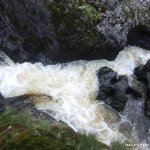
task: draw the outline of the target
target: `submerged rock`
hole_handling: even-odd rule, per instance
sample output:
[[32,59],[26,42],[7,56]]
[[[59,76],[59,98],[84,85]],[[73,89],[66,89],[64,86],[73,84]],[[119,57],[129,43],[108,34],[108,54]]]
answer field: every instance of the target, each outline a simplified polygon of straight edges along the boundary
[[31,112],[33,117],[37,119],[37,120],[41,120],[39,119],[44,118],[50,122],[50,123],[59,124],[59,122],[58,122],[53,118],[46,113],[44,113],[44,112],[37,109],[35,105],[34,101],[36,101],[36,99],[48,99],[50,100],[48,96],[40,95],[24,95],[22,96],[10,98],[0,98],[0,112],[3,112],[4,111],[6,107],[10,107],[18,110],[19,111],[27,110]]
[[120,124],[119,129],[120,132],[125,134],[127,136],[131,134],[132,132],[132,125],[128,122],[124,122]]

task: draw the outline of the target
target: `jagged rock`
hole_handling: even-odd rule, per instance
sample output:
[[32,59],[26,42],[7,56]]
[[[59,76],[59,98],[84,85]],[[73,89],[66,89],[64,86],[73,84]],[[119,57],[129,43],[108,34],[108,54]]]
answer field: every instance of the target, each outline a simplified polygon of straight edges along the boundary
[[124,108],[128,99],[128,98],[126,93],[129,88],[129,84],[128,83],[127,78],[128,77],[124,76],[117,77],[117,73],[115,72],[111,69],[107,67],[104,67],[100,69],[98,73],[99,87],[99,93],[97,99],[100,100],[107,102],[105,103],[111,106],[118,111],[122,111]]
[[0,93],[0,113],[2,113],[5,109],[5,107],[3,103],[3,99],[4,99],[2,95]]
[[[148,0],[142,0],[144,1],[138,0],[123,0],[121,1],[117,0],[119,1],[114,1],[113,8],[112,10],[108,9],[106,9],[102,16],[102,20],[98,26],[97,26],[100,33],[102,33],[106,39],[105,42],[107,46],[107,42],[111,47],[117,49],[122,49],[126,44],[126,43],[129,44],[131,43],[129,38],[129,42],[127,43],[127,37],[129,32],[129,35],[131,30],[132,32],[134,28],[138,29],[132,33],[136,33],[140,31],[140,28],[136,28],[137,27],[143,25],[146,31],[148,32],[150,28],[149,21],[150,23],[150,1]],[[106,5],[107,4],[109,0],[105,0]],[[146,48],[150,49],[150,47],[148,47]],[[136,42],[137,44],[136,40],[133,42]],[[140,39],[142,38],[140,37],[139,37]],[[149,36],[148,39],[150,39]],[[134,45],[134,43],[131,44]],[[131,34],[130,37],[132,34],[131,32]]]
[[9,107],[17,109],[19,111],[27,110],[32,113],[32,116],[37,119],[39,119],[44,118],[52,123],[59,124],[59,122],[58,122],[53,118],[46,113],[44,113],[44,112],[37,109],[35,105],[34,101],[36,101],[36,99],[41,99],[46,98],[44,99],[48,99],[50,98],[44,95],[24,95],[22,96],[15,97],[9,98],[3,98],[1,95],[0,100],[0,112],[3,112],[5,109],[5,107]]
[[145,100],[145,115],[150,118],[150,60],[145,64],[147,65],[142,65],[136,68],[134,73],[139,81],[140,81],[145,85],[146,93],[145,98],[144,96]]
[[[110,60],[115,58],[119,51],[123,49],[126,44],[138,45],[144,48],[150,49],[150,46],[144,46],[150,38],[146,35],[142,35],[145,39],[143,44],[139,45],[137,42],[138,39],[142,37],[138,36],[134,38],[135,33],[140,32],[140,29],[133,32],[131,31],[139,25],[143,25],[146,32],[148,32],[149,28],[149,21],[150,15],[148,11],[150,2],[148,1],[141,2],[140,0],[133,0],[129,1],[125,0],[121,1],[117,0],[105,0],[101,1],[97,0],[86,0],[74,1],[66,0],[68,1],[61,0],[58,4],[58,0],[53,0],[53,2],[47,0],[47,6],[54,17],[55,26],[55,30],[58,38],[61,43],[61,49],[63,50],[63,54],[67,57],[68,61],[72,56],[72,60],[77,59],[90,59],[88,60],[97,59],[101,59],[105,58]],[[130,38],[127,43],[127,37]],[[135,39],[134,41],[130,41],[130,39]],[[129,32],[130,36],[127,36]],[[73,55],[75,51],[76,55]],[[73,12],[76,11],[76,14]],[[132,36],[132,38],[129,37]]]
[[132,78],[129,83],[131,88],[131,89],[128,90],[129,93],[134,93],[134,97],[135,95],[138,99],[139,98],[145,97],[145,93],[146,89],[144,85],[139,81],[138,81],[136,77],[132,76]]
[[49,12],[43,7],[42,1],[38,0],[20,0],[22,1],[14,0],[11,1],[7,0],[1,0],[0,3],[0,49],[4,51],[7,54],[14,60],[18,62],[31,61],[38,61],[38,59],[36,60],[35,56],[37,56],[41,52],[50,54],[46,57],[52,61],[58,61],[59,55],[59,44],[57,41],[56,36],[54,32],[52,23],[48,20],[51,16]]
[[38,61],[45,63],[45,64],[71,61],[79,59],[84,59],[89,60],[105,58],[106,59],[113,59],[126,44],[137,45],[147,49],[150,49],[150,45],[148,44],[150,40],[149,32],[150,28],[149,23],[150,25],[150,1],[148,0],[143,1],[139,0],[121,0],[123,1],[115,0],[74,0],[24,0],[20,1],[16,0],[0,0],[0,49],[10,56],[14,60],[18,62],[30,61],[33,62]]

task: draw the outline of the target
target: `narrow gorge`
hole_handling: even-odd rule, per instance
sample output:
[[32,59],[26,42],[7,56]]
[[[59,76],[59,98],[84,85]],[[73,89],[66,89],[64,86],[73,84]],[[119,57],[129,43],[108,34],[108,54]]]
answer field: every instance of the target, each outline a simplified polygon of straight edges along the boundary
[[[150,150],[150,48],[150,0],[59,0],[20,0],[1,0],[0,3],[0,150],[19,150],[20,146],[27,143],[23,150],[29,149],[34,150],[96,150],[126,150],[130,149],[137,150]],[[14,115],[22,114],[22,111],[30,111],[33,117],[29,122],[29,125],[25,123],[17,129],[20,123],[25,121],[25,118],[20,122],[12,117],[13,111],[7,111],[12,108],[20,111]],[[27,139],[21,142],[17,139],[27,138],[26,131],[35,138],[43,134],[53,139],[48,140],[49,146],[45,148],[46,144],[36,144]],[[65,127],[65,130],[60,134],[60,129],[50,136],[43,132],[50,126]],[[83,147],[94,138],[98,144],[98,148]],[[82,144],[80,138],[85,135],[89,137],[89,141]],[[39,126],[43,116],[47,122],[43,129]],[[118,148],[113,146],[113,142],[119,142]],[[30,125],[34,128],[35,132],[30,131]],[[70,143],[66,140],[74,138]],[[4,137],[4,133],[8,134],[8,137]],[[42,139],[47,142],[47,137]],[[52,128],[47,131],[53,132]],[[33,148],[34,143],[37,148]],[[35,125],[31,124],[35,121]],[[8,140],[9,134],[11,138]],[[56,142],[49,142],[54,140]],[[20,144],[17,145],[18,140]]]

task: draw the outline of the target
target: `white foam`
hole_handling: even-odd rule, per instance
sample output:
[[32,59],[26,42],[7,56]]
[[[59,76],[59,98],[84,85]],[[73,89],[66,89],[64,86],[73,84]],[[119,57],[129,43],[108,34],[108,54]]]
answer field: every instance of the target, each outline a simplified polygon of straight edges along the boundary
[[44,66],[40,63],[32,64],[31,63],[15,64],[9,60],[9,63],[1,64],[0,67],[0,90],[1,94],[5,97],[11,97],[18,96],[26,94],[44,94],[52,97],[52,100],[50,101],[41,102],[36,104],[37,108],[46,111],[48,110],[50,115],[57,119],[66,122],[70,126],[76,131],[89,133],[90,132],[94,133],[98,136],[99,140],[109,145],[112,141],[120,139],[125,140],[125,137],[116,129],[110,124],[114,124],[107,119],[108,115],[111,119],[112,117],[115,123],[119,117],[111,110],[105,108],[103,104],[95,102],[95,99],[97,95],[98,87],[98,83],[96,75],[98,69],[104,66],[107,66],[118,72],[121,75],[131,75],[135,67],[141,64],[145,64],[148,59],[150,59],[150,52],[136,47],[128,47],[123,50],[118,56],[115,61],[110,61],[102,60],[92,61],[88,62],[78,61],[64,65],[59,64],[55,65]]

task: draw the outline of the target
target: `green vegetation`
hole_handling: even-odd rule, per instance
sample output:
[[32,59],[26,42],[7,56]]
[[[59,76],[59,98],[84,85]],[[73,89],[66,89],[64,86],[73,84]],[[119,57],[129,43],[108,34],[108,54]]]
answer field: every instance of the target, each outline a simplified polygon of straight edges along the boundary
[[75,133],[70,129],[65,127],[52,126],[45,120],[34,120],[30,112],[19,112],[11,108],[7,108],[5,112],[0,116],[0,150],[28,150],[26,149],[35,150],[71,150],[75,149],[79,150],[84,149],[84,145],[91,150],[98,150],[97,148],[98,146],[100,150],[104,149],[105,146],[97,141],[94,135],[89,135],[88,137],[84,135],[82,135]]
[[112,150],[126,150],[126,149],[125,145],[124,145],[119,142],[113,142],[112,145]]
[[[78,133],[73,132],[71,129],[63,125],[63,126],[50,125],[50,122],[47,121],[43,119],[39,120],[35,119],[30,112],[26,111],[18,112],[17,110],[10,108],[6,108],[5,112],[3,112],[0,116],[0,150],[99,150],[110,149],[109,147],[97,141],[96,137],[93,135],[82,135]],[[112,146],[112,150],[124,150],[126,149],[121,148],[121,144],[117,143],[119,144],[113,144]]]
[[87,0],[55,0],[52,2],[48,2],[48,0],[45,0],[45,5],[51,13],[52,14],[52,18],[51,18],[54,25],[56,35],[57,34],[58,39],[61,44],[61,50],[67,54],[74,54],[76,51],[76,54],[81,54],[82,52],[86,52],[92,48],[96,43],[98,39],[99,34],[96,30],[96,25],[100,22],[101,16],[100,14],[95,8],[92,4],[88,3]]

